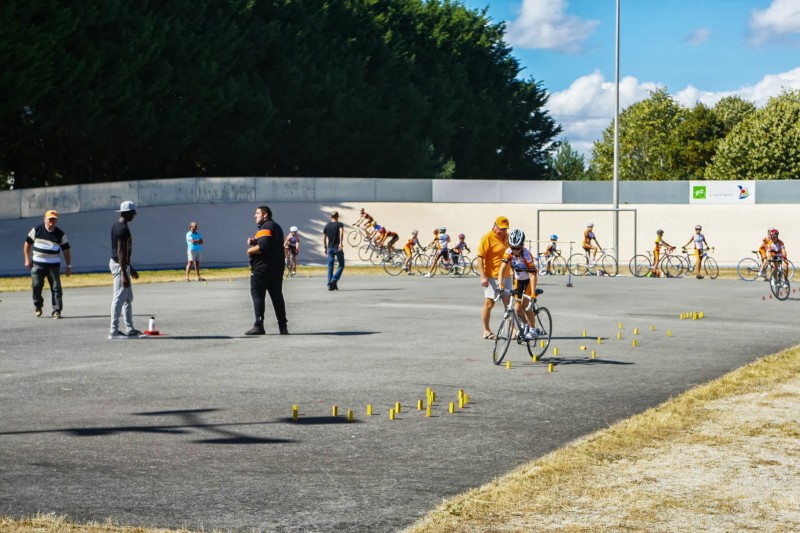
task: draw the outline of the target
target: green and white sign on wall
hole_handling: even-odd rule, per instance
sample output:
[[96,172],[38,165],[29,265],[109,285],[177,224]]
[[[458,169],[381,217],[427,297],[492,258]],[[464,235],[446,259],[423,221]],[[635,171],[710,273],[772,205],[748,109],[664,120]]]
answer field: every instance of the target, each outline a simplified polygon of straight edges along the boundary
[[690,204],[755,204],[755,180],[749,180],[747,181],[690,181]]

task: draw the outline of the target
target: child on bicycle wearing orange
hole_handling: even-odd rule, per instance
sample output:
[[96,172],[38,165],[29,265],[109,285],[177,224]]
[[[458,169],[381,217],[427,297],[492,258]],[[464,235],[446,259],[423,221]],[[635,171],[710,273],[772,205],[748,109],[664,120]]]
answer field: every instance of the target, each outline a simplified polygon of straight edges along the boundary
[[[597,240],[596,235],[593,231],[594,224],[591,222],[587,224],[587,228],[584,233],[584,239],[582,243],[582,247],[589,258],[592,265],[596,265],[596,255],[601,246]],[[593,240],[596,246],[592,245]]]
[[653,252],[654,261],[653,264],[652,275],[656,277],[660,277],[661,273],[658,268],[660,257],[661,250],[662,246],[670,253],[675,249],[675,247],[666,242],[663,238],[664,230],[660,229],[656,233],[655,246]]
[[767,229],[767,235],[763,237],[762,242],[758,248],[758,252],[761,258],[761,265],[758,274],[759,277],[764,275],[765,270],[768,261],[767,256],[767,252],[771,241],[770,234],[775,228],[771,227]]
[[406,258],[403,269],[405,271],[410,275],[414,275],[413,274],[410,269],[414,251],[414,247],[419,247],[423,249],[420,243],[418,236],[418,230],[414,229],[412,233],[411,237],[404,246],[403,250],[406,256]]
[[525,340],[533,340],[541,333],[535,326],[535,318],[531,305],[523,307],[522,293],[534,298],[538,277],[536,262],[529,250],[524,247],[525,235],[521,229],[515,229],[508,234],[509,247],[504,254],[498,278],[499,290],[503,291],[503,280],[509,276],[509,270],[513,271],[514,277],[514,293],[518,300],[515,304],[515,311],[519,317],[524,317],[526,324],[524,334]]
[[785,277],[788,278],[789,274],[788,259],[784,242],[779,237],[779,231],[775,228],[771,228],[769,233],[770,241],[768,249],[770,255],[770,259],[782,262]]
[[438,229],[437,237],[432,244],[436,246],[438,250],[433,259],[428,273],[423,276],[427,278],[432,277],[435,270],[438,266],[439,259],[443,259],[447,263],[449,260],[448,245],[450,241],[450,237],[446,233],[446,227],[443,226]]

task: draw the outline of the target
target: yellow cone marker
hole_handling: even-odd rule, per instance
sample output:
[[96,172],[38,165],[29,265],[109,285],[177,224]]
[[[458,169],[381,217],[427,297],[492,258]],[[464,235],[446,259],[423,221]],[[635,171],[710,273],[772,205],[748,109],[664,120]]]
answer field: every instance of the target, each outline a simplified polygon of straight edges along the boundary
[[553,353],[554,351],[554,356],[557,356],[558,354],[558,348],[556,348],[558,347],[554,348]]
[[583,351],[584,351],[588,348],[585,346],[580,346],[580,350]]
[[532,357],[532,363],[536,363],[537,361],[537,357],[538,356],[534,355]]
[[332,408],[332,416],[336,417],[337,415],[338,417],[338,407],[337,405],[333,405]]
[[389,414],[389,419],[391,420],[395,420],[395,411],[394,409],[390,409]]
[[373,414],[373,408],[372,404],[367,404],[367,406],[366,410],[367,416],[372,416]]
[[619,322],[618,327],[619,329],[623,329],[623,323],[621,322]]
[[506,368],[509,369],[511,368],[511,363],[512,362],[508,361],[506,363]]
[[352,422],[354,414],[353,415],[353,410],[348,410],[347,413],[347,418],[348,422]]
[[465,393],[464,397],[464,401],[465,405],[469,403],[469,395]]
[[598,345],[602,344],[602,338],[600,337],[597,338],[597,343]]
[[618,340],[621,340],[622,338],[622,333],[620,332],[618,332],[617,336]]
[[655,331],[655,325],[653,324],[651,324],[651,331]]
[[422,409],[423,411],[423,400],[419,399],[417,403],[417,409],[421,411]]
[[704,312],[702,311],[698,314],[701,315],[698,317],[702,319],[703,317],[704,319]]
[[450,402],[449,405],[449,412],[450,414],[454,414],[455,410],[455,406],[454,402]]
[[587,331],[585,330],[584,329],[582,333],[584,338],[587,337]]
[[401,403],[396,401],[395,408],[396,413],[401,413]]
[[431,408],[429,405],[426,409],[426,417],[431,417]]
[[667,330],[667,336],[670,337],[672,336],[672,334],[671,330]]
[[592,359],[596,358],[596,352],[597,351],[593,350],[591,352],[591,357]]
[[554,366],[554,364],[553,363],[549,363],[548,366],[548,372],[553,372]]
[[462,396],[458,401],[458,405],[459,409],[463,409],[464,407],[464,400]]
[[632,344],[633,347],[637,347],[638,345],[638,341],[637,339],[633,339]]
[[546,341],[542,340],[540,342],[540,347],[543,348],[545,347],[545,342]]
[[298,419],[299,413],[299,409],[297,405],[293,405],[292,408],[292,417],[293,421],[297,421]]
[[634,328],[633,334],[638,336],[639,332],[638,328]]

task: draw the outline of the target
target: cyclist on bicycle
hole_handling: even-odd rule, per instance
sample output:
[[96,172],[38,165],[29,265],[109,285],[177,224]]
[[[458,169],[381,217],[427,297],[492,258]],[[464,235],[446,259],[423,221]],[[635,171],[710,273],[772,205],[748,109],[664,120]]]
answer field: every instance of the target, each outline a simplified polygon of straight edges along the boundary
[[385,237],[387,250],[389,253],[394,252],[394,245],[399,239],[399,235],[395,231],[388,230]]
[[366,229],[372,225],[374,225],[374,219],[370,214],[366,212],[364,208],[360,208],[360,217],[354,225],[356,226],[360,226]]
[[388,231],[385,226],[382,226],[374,232],[372,239],[374,245],[378,248],[382,248],[384,245]]
[[710,246],[702,233],[702,226],[698,224],[695,227],[695,235],[692,236],[682,248],[685,252],[688,246],[693,243],[696,262],[696,279],[704,279],[700,272],[701,272],[701,262],[706,250]]
[[552,275],[553,271],[553,266],[552,261],[548,261],[551,256],[558,255],[558,251],[557,247],[558,235],[554,234],[550,236],[551,243],[545,248],[543,253],[544,259],[546,263],[547,267],[547,273]]
[[768,262],[768,254],[767,252],[771,241],[770,234],[775,228],[770,226],[767,231],[767,235],[763,237],[762,242],[758,249],[758,253],[761,258],[761,265],[758,274],[759,277],[764,275],[765,270]]
[[523,308],[522,294],[526,294],[533,299],[538,279],[536,263],[530,251],[524,247],[525,235],[521,229],[515,229],[510,232],[508,237],[509,247],[506,251],[502,260],[499,278],[499,290],[503,291],[503,279],[509,276],[509,270],[513,271],[514,277],[515,313],[526,322],[524,336],[525,340],[534,340],[541,332],[536,328],[531,329],[531,325],[535,325],[535,316],[530,305]]
[[661,274],[658,268],[662,246],[666,249],[668,254],[674,251],[675,247],[666,242],[663,238],[664,230],[658,229],[655,241],[655,246],[653,252],[654,261],[651,275],[660,278]]
[[778,262],[782,262],[785,278],[788,278],[789,274],[788,259],[784,242],[779,237],[779,232],[776,228],[772,228],[769,234],[770,240],[768,251],[769,251],[771,260]]
[[[582,243],[582,247],[587,254],[587,256],[591,255],[590,260],[592,266],[596,265],[596,255],[598,250],[602,248],[598,241],[597,241],[595,233],[593,231],[594,224],[591,222],[587,224],[587,228],[584,233],[584,239]],[[593,240],[596,246],[592,245]]]
[[299,252],[300,244],[300,238],[298,232],[298,228],[295,226],[291,226],[284,243],[285,258],[286,266],[291,268],[291,274],[296,275],[296,258]]
[[433,230],[433,235],[434,235],[433,239],[428,245],[424,247],[425,249],[437,246],[438,242],[439,228],[437,228]]
[[454,265],[458,264],[460,258],[464,251],[465,250],[471,253],[471,251],[465,242],[465,234],[461,233],[458,236],[459,242],[454,245],[450,251],[450,255],[451,263]]
[[449,258],[448,250],[448,246],[450,239],[446,232],[446,227],[443,226],[438,229],[437,237],[434,242],[437,247],[437,251],[431,263],[430,270],[423,276],[427,278],[432,277],[434,272],[438,265],[438,260],[443,259],[447,262]]
[[424,252],[425,248],[421,246],[418,236],[418,230],[414,229],[412,232],[411,238],[409,238],[407,242],[404,246],[403,250],[406,256],[406,258],[403,269],[405,271],[410,275],[414,274],[411,270],[411,263],[413,256],[415,247],[423,248],[422,249]]

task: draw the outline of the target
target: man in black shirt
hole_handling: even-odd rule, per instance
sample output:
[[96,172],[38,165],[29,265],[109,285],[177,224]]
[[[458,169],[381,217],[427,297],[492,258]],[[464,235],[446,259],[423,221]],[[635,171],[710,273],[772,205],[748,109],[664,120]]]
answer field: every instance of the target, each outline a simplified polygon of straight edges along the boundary
[[[138,279],[138,273],[130,263],[132,248],[132,236],[128,224],[136,216],[136,204],[130,200],[121,203],[119,211],[120,217],[111,229],[111,245],[109,267],[113,277],[113,293],[109,339],[124,337],[140,337],[142,332],[134,328],[132,306],[133,296],[131,282],[131,278]],[[119,331],[119,320],[121,314],[127,328],[125,334]]]
[[266,293],[269,293],[278,323],[280,334],[288,334],[284,297],[282,293],[282,285],[285,262],[283,245],[284,239],[283,229],[272,218],[272,213],[270,208],[266,206],[259,206],[255,212],[255,219],[258,229],[254,237],[249,238],[247,242],[248,246],[247,253],[249,257],[251,270],[250,281],[250,288],[255,314],[255,320],[254,327],[247,331],[246,335],[265,335],[264,323],[265,303]]
[[[327,223],[323,230],[324,239],[324,246],[328,260],[328,291],[338,290],[338,281],[341,276],[345,266],[343,248],[343,223],[338,221],[339,215],[337,211],[331,213],[331,221]],[[333,270],[334,258],[338,259],[338,267],[334,275]]]

